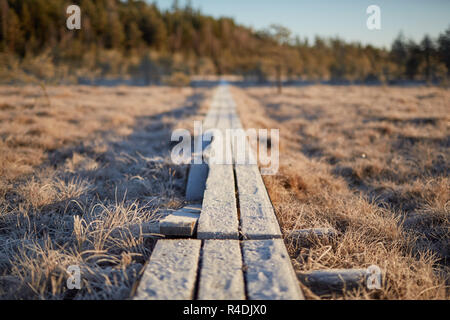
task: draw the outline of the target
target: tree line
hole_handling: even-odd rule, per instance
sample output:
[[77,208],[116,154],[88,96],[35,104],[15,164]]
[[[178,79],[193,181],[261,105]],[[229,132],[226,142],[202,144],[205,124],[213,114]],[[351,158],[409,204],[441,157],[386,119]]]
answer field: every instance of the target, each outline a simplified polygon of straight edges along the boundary
[[[203,14],[188,2],[182,7],[176,0],[170,9],[162,10],[155,4],[134,0],[123,1],[115,0],[0,0],[0,61],[3,72],[17,73],[19,69],[25,74],[44,79],[69,76],[80,77],[84,76],[101,77],[109,75],[132,75],[142,77],[146,83],[159,82],[165,76],[176,74],[194,75],[237,74],[256,81],[265,81],[269,79],[288,80],[300,79],[314,81],[326,80],[356,82],[390,82],[399,80],[446,81],[450,73],[450,27],[435,39],[425,36],[419,44],[400,35],[388,50],[358,43],[349,43],[337,38],[326,38],[317,37],[312,42],[292,36],[290,30],[278,25],[273,25],[264,30],[255,30],[238,24],[231,18],[215,18]],[[66,27],[66,7],[72,3],[80,6],[82,14],[81,30],[70,31]]]

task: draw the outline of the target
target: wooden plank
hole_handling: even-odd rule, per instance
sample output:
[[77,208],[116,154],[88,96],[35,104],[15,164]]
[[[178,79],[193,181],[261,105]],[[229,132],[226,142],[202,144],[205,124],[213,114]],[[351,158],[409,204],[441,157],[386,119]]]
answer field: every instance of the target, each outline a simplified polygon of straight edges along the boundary
[[299,249],[305,247],[309,247],[315,243],[315,241],[322,241],[326,240],[330,242],[334,240],[338,235],[338,231],[332,228],[311,228],[305,229],[294,230],[288,233],[285,238],[287,244]]
[[[206,186],[206,181],[208,174],[208,166],[205,162],[200,164],[191,164],[188,177],[185,196],[187,201],[191,202],[195,202],[202,201],[204,193]],[[210,129],[218,127],[219,117],[221,113],[221,105],[218,101],[218,95],[217,89],[209,110],[204,119],[202,123],[203,129],[203,133]],[[208,146],[210,142],[206,141],[202,141],[202,152]],[[195,138],[203,139],[203,137],[197,136]]]
[[[206,185],[206,181],[208,174],[208,166],[205,162],[200,164],[191,164],[188,177],[185,196],[187,201],[191,202],[195,202],[202,201]],[[219,119],[219,109],[212,106],[216,104],[212,104],[209,110],[202,123],[203,129],[203,133],[212,128],[215,128]],[[209,141],[203,141],[203,136],[200,136],[200,132],[198,132],[194,140],[195,142],[198,139],[202,139],[202,152],[209,145]],[[196,155],[192,155],[195,157]]]
[[162,219],[160,222],[160,233],[166,236],[171,236],[190,237],[194,235],[195,230],[200,214],[200,209],[192,206],[189,206],[178,210]]
[[197,204],[191,204],[187,205],[181,209],[184,212],[188,212],[193,213],[200,214],[202,207],[201,205]]
[[242,268],[242,260],[240,246],[238,240],[206,240],[203,245],[198,298],[200,300],[241,300],[245,299],[245,290],[243,273]]
[[[234,175],[232,163],[231,146],[231,142],[224,134],[225,128],[230,125],[229,117],[224,118],[222,117],[219,121],[222,128],[218,130],[222,133],[222,139],[216,138],[212,142],[210,155],[209,160],[209,171],[203,201],[202,210],[198,224],[197,237],[201,239],[239,239],[239,234],[238,230],[239,226],[236,201],[235,192]],[[224,153],[222,157],[217,155],[220,152]]]
[[243,241],[242,245],[244,264],[246,270],[245,274],[245,278],[247,286],[247,297],[251,300],[303,300],[304,296],[300,288],[288,254],[282,239],[275,239],[273,240],[251,240]]
[[232,112],[230,115],[231,124],[231,128],[236,129],[242,129],[242,124],[240,120],[238,114],[237,116],[236,112]]
[[239,200],[240,212],[241,231],[244,239],[266,239],[281,238],[282,234],[272,206],[271,202],[260,174],[257,165],[236,165],[235,170],[237,182]]
[[146,267],[135,296],[134,300],[189,300],[194,298],[194,291],[200,252],[201,240],[159,240],[156,245]]
[[365,285],[368,274],[367,269],[330,269],[328,270],[319,270],[303,273],[297,273],[298,279],[312,291],[318,295],[322,295],[334,293],[342,293],[342,291],[356,289]]
[[159,221],[153,221],[151,222],[147,222],[136,224],[132,224],[127,226],[123,226],[116,228],[111,231],[110,236],[114,238],[122,238],[124,239],[132,237],[137,238],[141,236],[146,237],[156,238],[161,237]]
[[208,165],[204,163],[202,164],[191,164],[189,172],[187,184],[186,189],[186,200],[190,202],[197,202],[203,200],[204,193],[206,186],[206,181],[208,174]]
[[235,194],[234,178],[232,165],[210,165],[210,169],[203,200],[202,211],[198,222],[197,235],[198,239],[239,239],[238,227],[239,227]]
[[[281,238],[282,234],[269,197],[256,162],[256,155],[250,144],[242,127],[239,117],[235,111],[236,107],[234,103],[230,115],[230,119],[231,125],[234,130],[234,138],[232,139],[233,149],[233,160],[235,164],[236,183],[238,191],[240,215],[241,231],[244,239],[266,239]],[[244,163],[240,163],[242,159],[246,159]]]
[[219,111],[218,117],[217,128],[224,129],[232,128],[231,127],[231,122],[230,113],[230,109],[227,107],[223,105]]
[[[239,202],[241,230],[244,239],[266,239],[281,238],[282,234],[280,229],[269,197],[256,162],[256,155],[250,144],[245,132],[242,128],[239,117],[235,111],[236,107],[234,101],[229,103],[229,117],[230,125],[233,129],[232,148],[232,156],[233,158]],[[230,101],[232,101],[231,94]]]
[[[247,136],[247,132],[242,128],[233,128],[231,132],[231,136],[233,163],[237,165],[257,165],[257,157],[251,145]],[[256,140],[256,136],[253,138]],[[253,133],[256,134],[256,132]]]
[[210,110],[206,116],[203,122],[203,129],[205,130],[207,129],[216,127],[216,126],[218,119],[218,114],[217,109],[210,108]]

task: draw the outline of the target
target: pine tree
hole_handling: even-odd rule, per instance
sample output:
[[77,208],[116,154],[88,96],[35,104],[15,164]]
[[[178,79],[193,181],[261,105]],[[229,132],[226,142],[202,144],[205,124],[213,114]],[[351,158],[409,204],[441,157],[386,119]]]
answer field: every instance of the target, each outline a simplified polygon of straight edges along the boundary
[[439,36],[438,41],[438,53],[441,60],[445,65],[448,71],[448,75],[450,76],[450,26],[444,33]]

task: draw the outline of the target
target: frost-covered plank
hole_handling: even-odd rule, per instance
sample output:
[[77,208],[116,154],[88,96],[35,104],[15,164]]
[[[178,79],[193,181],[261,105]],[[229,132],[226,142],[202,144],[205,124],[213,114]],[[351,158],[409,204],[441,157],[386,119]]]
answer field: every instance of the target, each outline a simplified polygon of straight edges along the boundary
[[245,290],[243,273],[242,268],[242,260],[240,246],[238,240],[206,240],[203,246],[202,255],[198,299],[203,300],[241,300],[245,299]]
[[134,300],[189,300],[194,298],[194,291],[200,252],[201,240],[159,240],[156,245],[146,267],[135,296]]
[[173,236],[188,237],[193,236],[200,214],[200,208],[191,206],[188,206],[177,211],[163,218],[160,222],[160,233],[166,236]]
[[266,239],[281,238],[282,234],[271,203],[257,165],[237,165],[235,166],[240,208],[240,213],[241,231],[245,239]]
[[274,240],[248,240],[242,242],[244,264],[246,271],[245,276],[247,287],[247,295],[249,300],[299,300],[304,298],[284,244],[282,239],[276,239]]
[[198,222],[197,235],[198,239],[238,239],[239,236],[238,231],[239,224],[238,222],[234,180],[233,169],[232,165],[211,164],[205,190],[201,214]]
[[340,293],[344,290],[351,290],[365,285],[368,274],[367,269],[330,269],[328,270],[317,270],[305,273],[297,273],[298,279],[316,294],[319,295],[330,294],[334,292]]
[[[209,170],[203,201],[202,210],[198,224],[197,237],[201,239],[238,239],[239,235],[238,230],[239,226],[235,193],[234,173],[232,164],[231,141],[225,136],[225,128],[230,126],[229,116],[225,117],[221,116],[219,122],[221,129],[218,129],[208,152]],[[222,110],[222,114],[227,111]]]
[[204,164],[192,164],[190,167],[187,184],[186,189],[186,201],[193,202],[200,201],[203,199],[204,193],[206,186],[206,181],[208,174],[208,165],[203,163]]

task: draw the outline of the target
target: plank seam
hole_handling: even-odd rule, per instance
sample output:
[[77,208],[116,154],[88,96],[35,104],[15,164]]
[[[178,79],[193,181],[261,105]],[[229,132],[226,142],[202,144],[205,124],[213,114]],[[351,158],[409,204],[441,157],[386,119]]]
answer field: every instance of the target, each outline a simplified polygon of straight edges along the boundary
[[197,264],[197,271],[195,283],[194,287],[193,300],[198,300],[198,296],[200,283],[200,278],[202,266],[203,258],[203,250],[205,242],[205,240],[201,240],[201,243],[199,256]]
[[244,280],[244,288],[245,298],[247,301],[249,297],[248,294],[247,273],[247,269],[248,269],[246,264],[244,255],[243,242],[245,241],[239,241],[240,250],[241,254],[242,264],[242,269]]
[[235,188],[235,194],[237,210],[238,226],[238,234],[239,240],[244,240],[241,224],[241,215],[240,208],[239,195],[238,190],[236,172],[234,164],[233,166],[233,176]]

